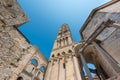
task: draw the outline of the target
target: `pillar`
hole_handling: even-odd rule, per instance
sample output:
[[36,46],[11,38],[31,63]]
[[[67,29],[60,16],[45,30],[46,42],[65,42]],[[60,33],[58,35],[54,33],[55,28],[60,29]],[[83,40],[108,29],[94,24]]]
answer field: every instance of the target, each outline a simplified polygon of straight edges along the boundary
[[55,60],[51,61],[51,65],[50,68],[51,66],[49,76],[48,80],[52,80],[51,77],[53,67],[54,61]]
[[66,80],[66,55],[64,53],[64,67],[65,65],[64,72],[64,80]]
[[74,80],[78,80],[77,77],[75,68],[75,64],[73,59],[73,55],[71,55],[71,58],[73,66],[75,77],[74,75]]
[[60,66],[60,58],[58,58],[58,71],[57,80],[59,80],[59,76]]
[[73,60],[74,66],[76,74],[76,80],[82,80],[81,74],[80,71],[81,70],[79,64],[79,63],[76,56],[74,55],[72,56]]
[[93,80],[89,69],[88,68],[86,61],[82,53],[80,53],[80,55],[81,61],[84,67],[88,77],[88,80]]
[[50,77],[52,73],[50,72],[52,72],[53,60],[50,60],[48,65],[47,69],[44,80],[50,80],[51,77]]

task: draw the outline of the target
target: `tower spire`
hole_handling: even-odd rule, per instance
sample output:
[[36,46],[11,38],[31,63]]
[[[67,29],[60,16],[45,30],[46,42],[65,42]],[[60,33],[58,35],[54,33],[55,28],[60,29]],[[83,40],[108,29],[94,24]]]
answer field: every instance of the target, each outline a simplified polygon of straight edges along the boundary
[[68,24],[63,24],[60,28],[58,32],[58,35],[56,40],[55,41],[53,49],[56,49],[61,47],[65,47],[73,43],[73,41],[70,29],[69,28]]

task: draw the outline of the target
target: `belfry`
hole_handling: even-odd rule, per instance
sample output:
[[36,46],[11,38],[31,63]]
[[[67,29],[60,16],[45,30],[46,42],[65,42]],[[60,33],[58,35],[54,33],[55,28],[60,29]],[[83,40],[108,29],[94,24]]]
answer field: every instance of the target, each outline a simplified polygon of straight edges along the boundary
[[80,72],[79,68],[80,70],[79,66],[80,68],[79,64],[78,59],[75,52],[73,48],[74,47],[74,43],[72,37],[69,27],[67,24],[63,24],[61,28],[59,30],[57,38],[55,41],[53,49],[51,53],[50,61],[48,65],[47,74],[45,76],[45,80],[81,80]]

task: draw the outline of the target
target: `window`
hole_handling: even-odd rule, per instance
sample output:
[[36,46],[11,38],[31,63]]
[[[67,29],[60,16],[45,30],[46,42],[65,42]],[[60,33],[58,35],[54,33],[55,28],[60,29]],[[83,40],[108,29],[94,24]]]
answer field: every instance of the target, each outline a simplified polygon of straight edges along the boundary
[[58,47],[60,47],[62,42],[60,38],[60,43],[59,41],[60,46]]
[[54,57],[54,54],[51,56]]
[[68,53],[72,53],[72,50],[69,50]]
[[43,66],[41,66],[40,69],[43,73],[45,71],[45,67]]
[[63,65],[64,70],[66,67],[64,62]]
[[23,80],[23,77],[18,77],[17,80]]
[[57,56],[60,56],[60,53],[58,53]]
[[65,39],[63,37],[63,45],[65,45]]
[[66,45],[70,44],[68,42],[68,37],[66,37]]
[[31,59],[31,63],[35,66],[37,67],[38,65],[38,63],[36,59]]

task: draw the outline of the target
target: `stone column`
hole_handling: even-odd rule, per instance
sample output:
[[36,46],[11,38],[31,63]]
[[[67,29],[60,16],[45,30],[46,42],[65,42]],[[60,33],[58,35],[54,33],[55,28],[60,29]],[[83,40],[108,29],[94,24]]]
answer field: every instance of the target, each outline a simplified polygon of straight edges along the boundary
[[44,80],[48,80],[47,79],[49,75],[49,70],[51,66],[51,61],[49,61],[47,67],[46,71],[45,72]]
[[74,80],[78,80],[77,77],[75,68],[75,64],[73,59],[73,55],[71,55],[71,58],[73,66],[75,77],[74,75]]
[[31,79],[32,80],[34,80],[35,77],[37,72],[37,68],[35,66],[34,70],[33,75]]
[[53,61],[51,60],[50,59],[47,69],[44,79],[45,80],[50,80],[51,73],[52,71]]
[[66,80],[66,55],[64,53],[64,64],[65,68],[64,69],[64,73],[65,75],[64,80]]
[[81,74],[80,71],[81,70],[79,64],[77,63],[79,63],[76,56],[74,54],[73,57],[73,61],[76,74],[76,80],[82,80]]
[[60,66],[60,58],[58,58],[58,71],[57,80],[59,80],[59,76]]
[[92,76],[91,75],[90,70],[89,70],[85,59],[82,53],[80,53],[80,57],[83,65],[87,74],[88,78],[88,80],[93,80]]
[[51,67],[48,80],[53,80],[51,78],[52,72],[54,61],[55,60],[51,61]]

